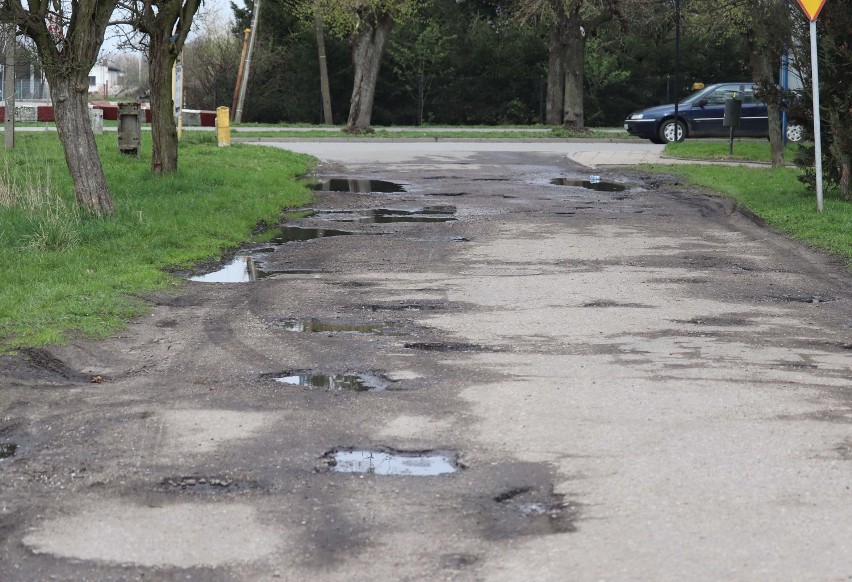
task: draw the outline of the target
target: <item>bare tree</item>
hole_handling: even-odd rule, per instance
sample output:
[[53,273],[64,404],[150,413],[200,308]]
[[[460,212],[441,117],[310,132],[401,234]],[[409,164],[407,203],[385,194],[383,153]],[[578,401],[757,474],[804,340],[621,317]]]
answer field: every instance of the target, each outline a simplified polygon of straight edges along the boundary
[[132,0],[122,2],[121,6],[126,15],[118,24],[129,25],[144,36],[141,42],[148,56],[149,70],[149,86],[151,101],[152,133],[152,155],[151,168],[154,175],[175,172],[178,166],[178,142],[172,91],[172,69],[191,29],[193,19],[201,4],[201,0]]
[[77,201],[81,207],[94,214],[112,214],[113,204],[106,181],[89,119],[88,99],[88,75],[97,58],[104,39],[104,34],[116,5],[115,0],[41,0],[28,2],[26,6],[19,0],[5,0],[0,9],[0,20],[17,24],[22,33],[34,43],[51,89],[58,133],[73,182]]

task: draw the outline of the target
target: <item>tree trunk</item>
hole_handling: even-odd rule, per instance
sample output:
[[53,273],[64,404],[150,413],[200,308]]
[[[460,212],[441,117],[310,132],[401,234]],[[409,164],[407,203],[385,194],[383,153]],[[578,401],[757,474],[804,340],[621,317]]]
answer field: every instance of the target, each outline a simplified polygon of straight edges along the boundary
[[564,127],[579,130],[584,129],[584,107],[583,103],[584,85],[585,43],[585,36],[578,13],[574,13],[569,17],[566,28],[564,61],[565,65],[565,81],[563,115],[562,123]]
[[393,23],[392,18],[388,15],[382,15],[376,26],[364,23],[362,30],[351,39],[353,64],[355,72],[353,90],[350,105],[350,110],[346,131],[353,132],[369,131],[370,127],[376,84],[382,58]]
[[564,65],[565,45],[563,38],[564,25],[557,25],[551,34],[548,50],[549,54],[545,120],[547,125],[561,125],[563,118],[563,112],[565,81],[565,69]]
[[152,125],[151,131],[153,144],[151,166],[152,172],[156,175],[176,172],[178,165],[178,143],[177,130],[174,115],[174,103],[172,93],[172,68],[175,62],[176,56],[170,48],[170,42],[155,43],[152,38],[149,56],[149,73]]
[[74,186],[77,203],[91,213],[99,215],[108,215],[113,213],[113,204],[106,181],[91,125],[87,103],[88,93],[87,75],[77,79],[61,74],[56,74],[47,69],[54,107],[55,121],[59,138],[63,146],[66,160]]
[[[781,167],[784,163],[784,142],[782,132],[781,97],[779,91],[774,82],[775,68],[777,64],[781,60],[780,55],[771,49],[769,40],[752,38],[749,43],[750,53],[750,67],[753,81],[761,86],[763,93],[763,101],[767,104],[768,118],[768,131],[771,150],[771,161],[772,167]],[[756,29],[752,32],[756,36],[763,33]]]

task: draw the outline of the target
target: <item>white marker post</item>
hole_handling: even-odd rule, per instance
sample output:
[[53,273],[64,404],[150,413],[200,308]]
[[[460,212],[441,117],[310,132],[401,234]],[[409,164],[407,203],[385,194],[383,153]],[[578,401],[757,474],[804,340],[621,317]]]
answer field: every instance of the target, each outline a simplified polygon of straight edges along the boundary
[[823,190],[822,167],[821,128],[819,105],[819,86],[818,69],[816,20],[810,20],[811,57],[813,96],[813,106],[814,128],[816,184],[817,201],[818,211],[823,212]]
[[819,102],[818,58],[817,47],[817,35],[816,20],[824,5],[826,0],[797,0],[810,21],[811,67],[812,79],[815,155],[816,185],[818,211],[823,212],[822,154]]

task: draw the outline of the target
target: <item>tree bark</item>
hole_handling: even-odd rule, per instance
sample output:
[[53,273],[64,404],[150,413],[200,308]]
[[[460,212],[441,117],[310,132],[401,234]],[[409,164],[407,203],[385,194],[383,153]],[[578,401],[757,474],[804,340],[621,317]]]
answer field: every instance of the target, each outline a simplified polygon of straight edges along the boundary
[[152,136],[152,148],[151,171],[156,175],[175,172],[178,167],[178,143],[177,130],[174,114],[174,105],[171,74],[177,56],[171,49],[169,42],[151,42],[149,52],[149,78],[151,102]]
[[355,75],[349,115],[347,126],[347,131],[352,132],[370,131],[370,127],[376,84],[382,59],[393,23],[392,17],[386,14],[381,16],[375,25],[364,23],[363,28],[352,37],[351,41],[353,62]]
[[772,50],[770,40],[766,38],[754,38],[763,33],[758,25],[752,33],[754,36],[749,40],[750,58],[750,67],[753,81],[761,86],[763,94],[763,101],[767,104],[768,120],[768,132],[771,150],[771,167],[781,167],[784,163],[784,141],[782,131],[781,96],[775,84],[774,79],[776,65],[781,61],[780,51]]
[[585,33],[580,20],[578,12],[570,15],[567,21],[565,33],[564,62],[565,68],[564,83],[565,81],[562,123],[564,127],[579,130],[584,129],[584,106],[583,102],[584,88],[585,42]]
[[564,105],[565,71],[564,59],[566,54],[564,41],[564,23],[560,22],[552,31],[548,49],[549,54],[545,121],[547,125],[561,125],[563,119]]
[[113,204],[106,181],[92,129],[88,111],[88,83],[87,74],[74,77],[61,75],[50,69],[46,69],[54,105],[55,119],[58,135],[63,147],[67,164],[74,184],[76,199],[79,205],[91,213],[99,215],[114,213]]

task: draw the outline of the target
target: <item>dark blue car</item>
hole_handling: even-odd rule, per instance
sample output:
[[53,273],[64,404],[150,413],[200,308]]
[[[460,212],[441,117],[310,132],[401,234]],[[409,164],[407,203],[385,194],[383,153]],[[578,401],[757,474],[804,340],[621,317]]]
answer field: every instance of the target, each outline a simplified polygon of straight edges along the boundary
[[680,139],[698,137],[724,137],[729,135],[729,129],[722,126],[725,99],[736,98],[742,101],[741,125],[735,132],[737,136],[768,137],[768,115],[766,105],[755,98],[755,85],[751,83],[721,83],[708,86],[689,96],[680,102],[678,109],[678,121],[674,116],[674,104],[664,105],[641,110],[630,114],[625,121],[624,128],[632,135],[650,140],[655,143],[667,143],[675,140],[675,131],[679,132]]

